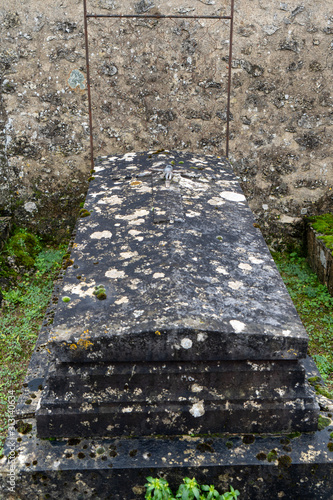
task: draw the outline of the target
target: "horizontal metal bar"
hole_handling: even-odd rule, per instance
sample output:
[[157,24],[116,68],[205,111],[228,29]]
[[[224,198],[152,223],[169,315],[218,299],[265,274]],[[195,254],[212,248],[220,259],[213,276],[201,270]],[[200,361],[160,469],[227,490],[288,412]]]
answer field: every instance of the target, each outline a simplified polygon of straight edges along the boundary
[[86,14],[86,18],[138,18],[145,19],[143,18],[164,19],[212,19],[231,20],[233,16],[197,16],[193,15],[188,16],[178,15],[162,15],[158,14],[152,15],[154,14],[142,15],[133,15],[111,14]]

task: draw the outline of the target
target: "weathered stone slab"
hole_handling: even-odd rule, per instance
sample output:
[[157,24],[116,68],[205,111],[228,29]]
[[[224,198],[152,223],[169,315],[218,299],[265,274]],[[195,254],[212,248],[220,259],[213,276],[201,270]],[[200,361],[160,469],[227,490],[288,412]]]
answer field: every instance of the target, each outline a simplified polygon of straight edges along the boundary
[[318,408],[304,379],[304,370],[300,362],[306,355],[307,336],[243,195],[227,159],[169,152],[160,154],[145,153],[103,158],[96,162],[96,169],[77,231],[71,257],[72,266],[68,267],[48,341],[51,359],[43,397],[37,413],[37,427],[39,437],[171,435],[191,433],[303,431],[316,430]]
[[[221,491],[227,490],[230,484],[240,490],[243,500],[265,500],[269,497],[276,498],[311,500],[333,500],[333,462],[332,441],[333,423],[327,412],[320,412],[331,424],[322,430],[314,432],[267,435],[249,434],[222,434],[218,436],[197,436],[147,437],[101,438],[41,439],[37,437],[36,421],[33,417],[36,407],[40,406],[41,392],[40,381],[45,379],[47,367],[42,347],[48,327],[46,321],[41,333],[41,340],[32,357],[21,397],[17,409],[17,418],[21,420],[17,427],[24,433],[18,431],[14,437],[17,443],[16,482],[14,493],[9,490],[8,476],[9,464],[5,461],[10,449],[6,443],[1,464],[0,487],[0,498],[21,499],[46,497],[53,500],[66,498],[70,500],[88,498],[123,500],[143,499],[146,476],[165,477],[174,489],[181,483],[184,476],[194,477],[203,484],[214,484]],[[305,362],[306,379],[319,375],[313,362],[307,358]]]
[[332,250],[325,246],[325,242],[319,238],[320,234],[313,229],[310,224],[307,227],[307,242],[308,260],[312,269],[317,275],[320,281],[327,286],[329,292],[333,296],[333,255]]
[[[17,408],[17,449],[15,499],[28,498],[74,499],[91,498],[129,500],[143,497],[147,475],[166,477],[174,490],[186,475],[224,491],[231,485],[239,489],[244,500],[263,500],[269,498],[333,500],[333,434],[332,413],[321,411],[326,420],[326,428],[317,431],[319,404],[306,379],[318,375],[315,366],[306,356],[307,337],[234,177],[227,161],[222,159],[171,154],[182,177],[170,180],[170,189],[156,171],[153,175],[149,169],[166,158],[142,154],[100,159],[88,195],[85,209],[91,213],[79,222],[71,260],[62,284],[58,285],[36,346]],[[10,443],[6,442],[2,464],[2,495],[9,498],[8,480]],[[67,295],[70,302],[61,301]]]
[[[9,465],[6,461],[9,451],[7,442],[4,451],[5,457],[1,460],[0,493],[1,498],[24,499],[28,498],[73,499],[92,498],[122,500],[142,500],[147,476],[166,477],[173,489],[182,482],[184,476],[195,477],[201,484],[214,484],[221,492],[227,490],[230,484],[239,490],[243,500],[264,500],[271,498],[333,500],[333,462],[332,441],[333,423],[326,412],[321,413],[331,424],[322,430],[314,432],[267,435],[249,434],[221,434],[217,436],[190,436],[156,437],[60,439],[38,439],[35,418],[24,418],[24,399],[31,393],[36,373],[42,374],[46,367],[41,350],[34,353],[26,380],[28,392],[22,396],[18,409],[23,421],[17,426],[23,433],[18,431],[14,438],[17,443],[16,484],[14,493],[9,491],[8,475]],[[318,375],[314,362],[306,360],[307,378]],[[34,404],[40,405],[41,391],[36,389],[34,393]]]
[[38,431],[40,437],[59,436],[170,435],[193,433],[248,432],[275,432],[283,429],[290,432],[298,430],[309,431],[316,429],[318,416],[312,396],[304,382],[304,372],[296,361],[275,362],[263,361],[254,362],[229,361],[225,362],[142,363],[138,364],[117,363],[113,364],[89,364],[53,365],[48,373],[47,390],[38,413]]
[[[96,172],[88,193],[85,208],[91,214],[81,219],[71,257],[75,264],[67,269],[62,295],[70,297],[70,302],[59,302],[49,343],[56,358],[62,361],[138,361],[252,359],[296,359],[306,357],[307,336],[261,235],[227,160],[176,153],[157,155],[129,153],[121,157],[107,157],[96,162]],[[153,173],[148,169],[162,167],[172,160],[176,162],[175,170],[183,170],[172,182],[164,202],[161,190],[165,183],[158,172]],[[159,218],[163,207],[169,222],[157,224],[154,212],[157,190]],[[183,205],[177,208],[186,218],[174,216],[175,198],[180,192]],[[105,288],[106,300],[98,300],[94,292],[97,285]]]

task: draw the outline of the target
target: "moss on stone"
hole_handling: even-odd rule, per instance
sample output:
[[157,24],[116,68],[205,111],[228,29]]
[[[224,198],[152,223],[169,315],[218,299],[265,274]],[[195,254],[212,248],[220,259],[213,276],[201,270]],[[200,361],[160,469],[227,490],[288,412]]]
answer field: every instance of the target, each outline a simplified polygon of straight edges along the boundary
[[322,430],[331,424],[331,420],[328,418],[324,417],[320,415],[319,414],[318,421],[318,430],[320,431]]
[[321,380],[322,379],[318,376],[314,376],[316,377],[312,377],[308,379],[308,382],[312,385],[314,386],[316,382],[320,382]]
[[255,441],[255,436],[253,435],[244,435],[242,439],[243,443],[247,445],[253,444]]
[[26,231],[22,230],[10,238],[7,246],[9,254],[15,258],[16,264],[24,267],[29,268],[33,267],[35,263],[35,259],[42,248],[38,238],[34,235]]
[[91,214],[92,213],[87,210],[83,208],[83,209],[80,210],[79,215],[82,218],[87,217],[91,215]]
[[332,250],[333,250],[333,215],[332,213],[325,214],[309,218],[309,220],[314,230],[320,233],[319,239],[323,240],[326,246]]
[[63,260],[62,268],[65,270],[66,269],[74,264],[74,261],[71,259],[65,259],[67,260]]
[[277,459],[277,451],[274,449],[272,450],[268,453],[267,458],[268,462],[276,461]]
[[324,396],[329,399],[333,399],[333,393],[330,391],[326,389],[322,386],[318,384],[318,385],[315,386],[316,393]]
[[104,300],[107,298],[106,291],[103,285],[98,285],[95,289],[93,293],[99,301],[100,300]]
[[287,455],[283,455],[278,458],[278,464],[280,467],[284,467],[287,468],[291,466],[292,462],[291,457]]
[[19,420],[17,423],[17,431],[22,434],[26,434],[32,430],[32,425],[28,423],[23,421],[24,420]]
[[297,431],[296,432],[288,434],[288,436],[286,436],[290,439],[294,439],[297,438],[301,436],[301,432]]

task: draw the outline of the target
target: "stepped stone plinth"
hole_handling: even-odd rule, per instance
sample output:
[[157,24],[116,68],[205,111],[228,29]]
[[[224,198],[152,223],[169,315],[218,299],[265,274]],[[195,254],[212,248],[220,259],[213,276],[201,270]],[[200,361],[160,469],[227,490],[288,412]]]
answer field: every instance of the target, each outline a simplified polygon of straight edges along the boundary
[[306,356],[308,338],[306,334],[229,164],[225,159],[171,153],[157,155],[144,153],[102,158],[96,163],[94,176],[79,223],[71,256],[72,265],[68,268],[48,344],[53,357],[37,417],[37,429],[40,437],[104,436],[236,432],[312,431],[317,428],[318,408],[305,384],[304,370],[300,361]]
[[84,207],[77,225],[75,239],[63,281],[56,289],[57,305],[41,331],[26,380],[27,387],[17,407],[17,416],[32,427],[20,440],[20,479],[23,491],[33,495],[49,494],[51,498],[110,498],[122,500],[142,498],[146,476],[163,474],[174,486],[185,474],[221,488],[230,484],[242,491],[242,499],[286,498],[333,499],[333,447],[329,413],[325,430],[318,431],[319,404],[307,378],[317,374],[307,355],[308,338],[228,161],[224,158],[163,151],[102,157],[97,160]]

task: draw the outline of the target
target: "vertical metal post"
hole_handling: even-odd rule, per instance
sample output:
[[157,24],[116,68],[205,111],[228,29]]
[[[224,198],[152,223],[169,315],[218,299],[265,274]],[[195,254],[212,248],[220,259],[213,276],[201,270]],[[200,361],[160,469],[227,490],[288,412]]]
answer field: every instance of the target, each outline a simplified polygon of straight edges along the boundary
[[90,142],[91,164],[91,169],[94,170],[94,159],[93,136],[92,113],[91,91],[90,84],[90,72],[89,59],[88,36],[87,10],[86,0],[83,0],[84,14],[84,24],[85,46],[86,64],[87,80],[88,102],[89,123],[90,137]]
[[229,138],[230,106],[231,83],[232,56],[232,52],[233,34],[233,27],[234,5],[234,0],[231,0],[231,4],[230,25],[229,50],[228,71],[228,80],[227,103],[227,119],[226,142],[226,156],[228,159],[229,153]]

